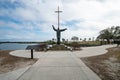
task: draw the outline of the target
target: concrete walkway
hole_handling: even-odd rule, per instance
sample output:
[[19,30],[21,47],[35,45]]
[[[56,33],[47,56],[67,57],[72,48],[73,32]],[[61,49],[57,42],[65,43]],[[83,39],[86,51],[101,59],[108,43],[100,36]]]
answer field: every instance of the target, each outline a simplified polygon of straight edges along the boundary
[[[72,51],[74,52],[66,51],[56,51],[40,52],[34,52],[34,57],[36,58],[40,58],[37,62],[28,69],[24,74],[20,75],[18,79],[16,80],[101,80],[96,74],[83,63],[80,59],[80,57],[82,57],[98,55],[106,53],[106,51],[105,49],[109,47],[111,47],[114,45],[110,46],[112,45],[107,45],[105,46],[93,47],[83,48],[83,50],[81,51]],[[14,51],[9,54],[11,54],[16,56],[29,57],[30,57],[30,51],[22,50],[16,50],[18,51]]]
[[14,71],[3,74],[0,74],[0,80],[17,80],[23,73],[24,75],[24,72],[28,70],[30,67],[30,66],[16,70],[14,70]]
[[[57,57],[53,56],[51,57],[49,56],[50,54],[48,56],[40,58],[38,62],[37,60],[37,63],[36,63],[22,76],[17,80],[101,80],[96,74],[87,67],[86,66],[79,58],[75,58],[77,57],[73,54],[69,52],[66,52],[64,53],[65,55],[66,56],[58,57],[60,55],[57,55]],[[61,54],[62,54],[62,52],[58,53]]]

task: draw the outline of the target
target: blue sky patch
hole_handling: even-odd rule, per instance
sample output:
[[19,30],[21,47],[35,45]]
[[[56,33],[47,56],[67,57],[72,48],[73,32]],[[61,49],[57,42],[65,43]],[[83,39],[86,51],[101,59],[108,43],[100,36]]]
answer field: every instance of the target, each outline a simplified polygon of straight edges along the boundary
[[80,22],[79,20],[72,20],[70,21],[66,21],[65,24],[62,25],[72,26],[76,26],[74,25]]
[[16,9],[18,7],[23,7],[23,4],[18,1],[15,1],[13,2],[9,0],[4,0],[0,1],[0,8],[6,9],[10,8],[8,9]]

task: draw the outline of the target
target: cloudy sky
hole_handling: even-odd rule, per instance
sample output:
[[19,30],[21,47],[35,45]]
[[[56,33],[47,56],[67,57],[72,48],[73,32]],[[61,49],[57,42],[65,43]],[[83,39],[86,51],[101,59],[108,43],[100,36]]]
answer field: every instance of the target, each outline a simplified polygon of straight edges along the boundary
[[85,38],[94,37],[98,36],[100,30],[113,26],[119,26],[120,24],[120,0],[0,0],[0,40],[8,39],[11,40],[27,40],[40,41],[49,40],[56,37],[56,33],[53,30],[51,25],[54,25],[57,29],[57,14],[53,11],[57,10],[58,5],[63,12],[60,15],[60,28],[67,28],[67,31],[63,32],[62,34],[62,38],[69,39],[73,36],[77,36],[80,38]]

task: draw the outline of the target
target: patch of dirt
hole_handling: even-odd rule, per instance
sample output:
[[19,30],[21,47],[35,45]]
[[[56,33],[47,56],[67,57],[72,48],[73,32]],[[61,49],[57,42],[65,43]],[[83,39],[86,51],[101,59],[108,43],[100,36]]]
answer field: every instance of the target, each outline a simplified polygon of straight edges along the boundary
[[97,74],[98,74],[99,77],[103,80],[120,80],[120,47],[114,47],[106,49],[109,51],[107,53],[102,55],[96,56],[91,57],[81,58],[83,62]]
[[36,59],[32,59],[28,58],[18,57],[10,55],[9,54],[10,50],[0,50],[0,74],[4,73],[15,70],[17,69],[26,67],[33,64],[38,60]]

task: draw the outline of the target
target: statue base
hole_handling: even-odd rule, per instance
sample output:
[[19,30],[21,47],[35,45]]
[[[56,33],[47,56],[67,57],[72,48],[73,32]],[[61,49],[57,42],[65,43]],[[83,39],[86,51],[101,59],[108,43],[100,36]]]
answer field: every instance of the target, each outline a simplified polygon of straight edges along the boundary
[[68,47],[62,44],[59,45],[54,45],[48,50],[71,50],[68,48],[66,48]]

